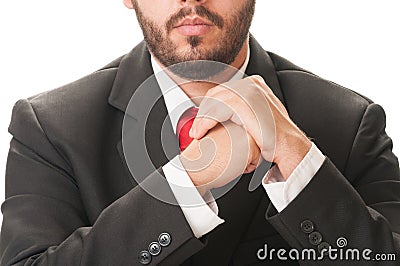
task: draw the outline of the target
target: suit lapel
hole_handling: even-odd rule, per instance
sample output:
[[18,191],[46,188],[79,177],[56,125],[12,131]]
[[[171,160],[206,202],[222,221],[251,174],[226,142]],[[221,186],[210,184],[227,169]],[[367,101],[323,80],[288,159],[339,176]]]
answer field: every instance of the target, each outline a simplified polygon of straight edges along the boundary
[[[165,164],[171,158],[179,153],[177,141],[173,131],[162,94],[154,77],[146,80],[153,74],[151,66],[149,53],[144,42],[142,42],[121,60],[114,84],[109,97],[109,103],[127,114],[124,123],[123,144],[129,139],[129,145],[120,145],[119,151],[122,159],[126,160],[130,171],[139,182],[151,172]],[[269,200],[260,185],[254,192],[249,192],[248,187],[251,177],[251,173],[243,176],[231,190],[217,201],[220,212],[219,215],[227,221],[208,234],[208,245],[201,251],[193,256],[192,261],[199,265],[206,264],[211,255],[216,264],[227,265],[241,238],[245,233],[255,213],[261,199]],[[277,97],[284,103],[284,98],[279,86],[279,83],[272,60],[251,35],[250,40],[251,57],[246,71],[247,75],[261,75]],[[165,138],[163,142],[169,144],[166,155],[161,145],[161,138]],[[132,96],[138,99],[134,104],[128,102]],[[140,89],[140,85],[147,80],[145,90]]]
[[131,52],[124,56],[122,58],[119,64],[118,69],[108,100],[109,104],[122,111],[125,112],[131,97],[138,87],[148,78],[153,74],[150,61],[150,55],[147,49],[146,45],[144,41],[143,41],[135,47]]
[[123,124],[122,139],[117,144],[117,149],[123,161],[128,168],[131,175],[134,179],[134,183],[140,182],[151,173],[166,163],[179,152],[177,140],[173,132],[172,127],[161,91],[154,76],[150,61],[150,55],[147,49],[145,42],[143,41],[121,60],[111,92],[108,100],[111,105],[125,113]]
[[265,80],[266,84],[270,87],[273,92],[280,100],[284,105],[285,103],[284,96],[280,87],[279,82],[274,65],[272,60],[268,54],[256,40],[253,36],[250,36],[250,58],[248,66],[245,72],[248,76],[255,75],[260,75]]

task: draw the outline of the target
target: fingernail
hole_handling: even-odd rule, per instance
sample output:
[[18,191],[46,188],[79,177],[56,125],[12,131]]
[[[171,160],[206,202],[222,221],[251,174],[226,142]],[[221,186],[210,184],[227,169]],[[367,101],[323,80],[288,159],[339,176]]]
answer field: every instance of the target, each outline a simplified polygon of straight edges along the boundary
[[193,137],[193,128],[191,128],[189,132],[189,135],[192,139]]

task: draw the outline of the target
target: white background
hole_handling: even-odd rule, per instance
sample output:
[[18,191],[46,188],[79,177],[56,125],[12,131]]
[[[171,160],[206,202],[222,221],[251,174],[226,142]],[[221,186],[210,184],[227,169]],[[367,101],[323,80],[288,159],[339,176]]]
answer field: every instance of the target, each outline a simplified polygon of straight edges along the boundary
[[[255,17],[251,31],[264,48],[287,58],[298,65],[315,73],[367,96],[384,107],[387,114],[387,131],[394,141],[394,149],[399,155],[400,147],[400,125],[396,117],[400,112],[400,105],[397,97],[400,87],[398,83],[400,55],[399,27],[400,23],[398,0],[373,1],[349,0],[324,1],[314,0],[290,1],[286,0],[274,1],[258,0]],[[115,58],[127,52],[137,44],[142,38],[134,13],[123,6],[122,1],[71,0],[67,1],[42,0],[32,1],[21,0],[17,1],[2,1],[0,5],[0,84],[1,88],[0,109],[0,200],[4,200],[4,175],[10,136],[7,131],[13,104],[19,99],[66,84],[96,70]]]

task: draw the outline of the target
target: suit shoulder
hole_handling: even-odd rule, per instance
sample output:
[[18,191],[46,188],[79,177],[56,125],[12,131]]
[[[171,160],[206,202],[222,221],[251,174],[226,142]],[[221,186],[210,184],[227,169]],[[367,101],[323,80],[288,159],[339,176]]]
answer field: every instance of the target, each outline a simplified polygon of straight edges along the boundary
[[296,65],[290,61],[272,52],[266,51],[271,59],[274,65],[276,71],[278,72],[287,70],[298,71],[306,72],[311,74],[312,73]]
[[[59,143],[62,139],[72,144],[78,133],[83,136],[90,133],[93,130],[103,130],[102,126],[105,122],[109,118],[116,112],[114,108],[110,108],[108,102],[108,98],[115,79],[119,65],[118,60],[80,79],[68,84],[52,90],[41,93],[20,101],[15,104],[9,131],[18,139],[28,139],[32,142],[37,142],[41,135],[45,136],[51,143]],[[33,136],[28,136],[29,132],[23,133],[28,128],[34,128],[30,125],[34,125],[37,130],[37,134]]]
[[[316,75],[310,71],[300,67],[288,60],[269,51],[268,53],[272,60],[282,89],[284,94],[288,96],[294,93],[297,98],[301,96],[296,94],[300,94],[306,96],[312,95],[313,98],[318,98],[320,104],[327,104],[331,103],[335,105],[340,105],[352,107],[360,107],[364,108],[372,102],[369,98],[350,89],[344,87],[336,83],[323,78]],[[325,99],[328,102],[324,102]]]
[[44,111],[55,111],[60,110],[69,106],[78,111],[81,107],[91,105],[96,105],[96,103],[102,103],[107,100],[109,94],[115,79],[119,66],[122,57],[120,57],[98,70],[75,81],[57,88],[37,94],[26,99],[32,104],[33,108],[39,112]]

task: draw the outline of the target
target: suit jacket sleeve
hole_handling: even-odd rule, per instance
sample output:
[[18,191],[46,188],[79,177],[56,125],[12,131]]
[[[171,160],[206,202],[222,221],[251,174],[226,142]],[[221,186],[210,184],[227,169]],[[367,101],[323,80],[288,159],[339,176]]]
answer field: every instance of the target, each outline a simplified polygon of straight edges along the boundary
[[[343,236],[347,241],[347,245],[342,249],[372,249],[371,259],[375,253],[396,253],[397,261],[400,257],[400,181],[398,160],[392,152],[392,142],[385,132],[385,115],[383,109],[378,105],[372,103],[366,109],[354,140],[344,173],[340,172],[331,161],[327,158],[320,169],[307,186],[283,211],[278,213],[271,204],[267,211],[267,218],[291,246],[299,250],[307,248],[318,250],[318,244],[309,239],[311,232],[305,233],[301,223],[306,220],[311,222],[314,228],[312,231],[320,233],[322,237],[321,242],[325,242],[337,249],[342,243],[337,246],[337,239]],[[316,262],[317,265],[353,265],[355,261],[337,261],[326,260]],[[397,265],[398,262],[390,261],[385,261],[383,265]],[[363,261],[363,265],[375,265],[376,261]],[[306,261],[307,265],[314,262]]]
[[[164,203],[147,194],[139,185],[135,187],[104,210],[93,225],[89,223],[85,213],[84,205],[80,198],[79,185],[74,178],[73,171],[58,150],[57,145],[49,141],[30,103],[26,100],[21,100],[15,105],[9,130],[13,136],[10,146],[6,174],[6,199],[2,206],[3,220],[0,245],[1,265],[140,265],[138,258],[139,251],[146,250],[150,243],[157,240],[161,233],[166,232],[170,234],[172,240],[169,246],[163,247],[160,255],[152,257],[151,265],[160,264],[178,264],[202,248],[203,242],[195,238],[181,211],[179,206]],[[162,188],[163,192],[173,199],[173,195],[160,169],[144,179],[142,186],[154,186]]]

